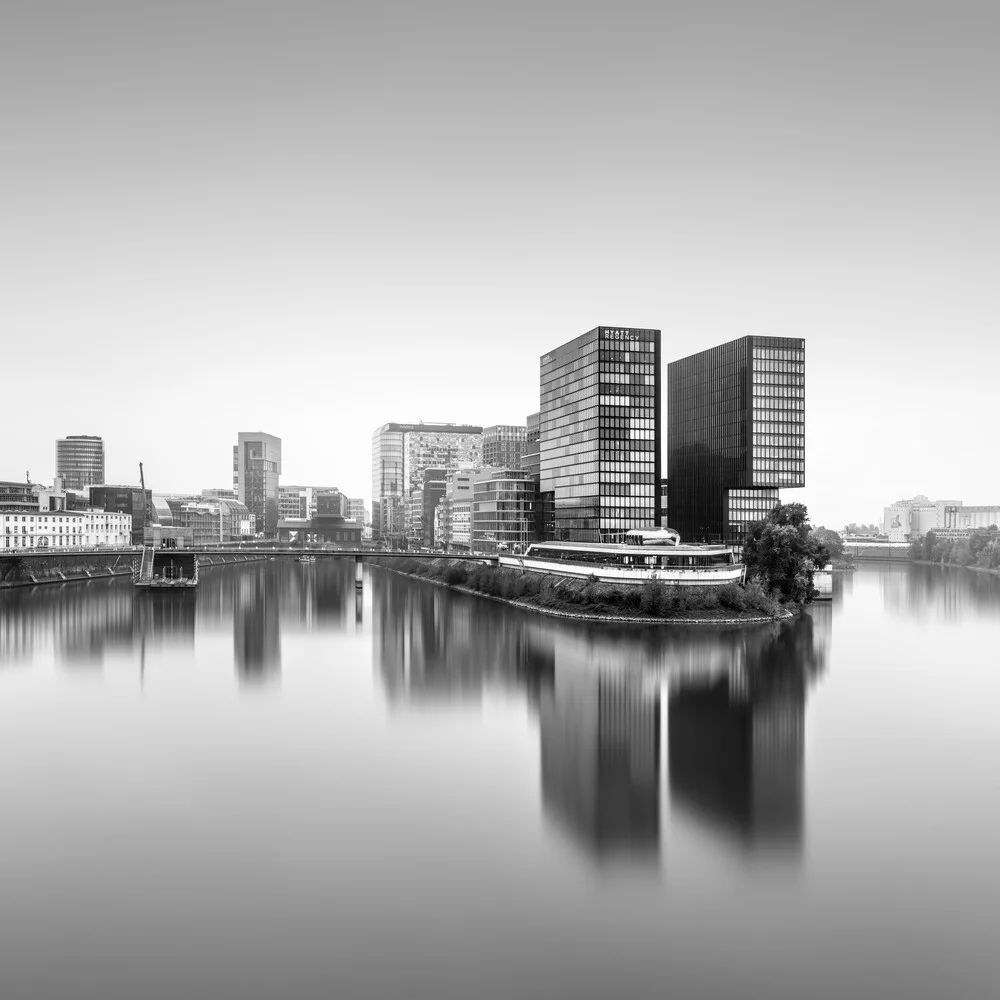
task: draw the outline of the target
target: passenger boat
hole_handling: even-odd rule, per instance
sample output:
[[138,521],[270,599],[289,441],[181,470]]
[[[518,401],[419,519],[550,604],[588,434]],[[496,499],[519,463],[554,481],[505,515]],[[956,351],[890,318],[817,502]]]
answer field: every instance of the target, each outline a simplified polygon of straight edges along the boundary
[[316,557],[313,555],[299,555],[296,561],[303,564],[311,564],[316,562]]
[[669,586],[716,586],[742,582],[745,569],[726,545],[682,544],[679,533],[669,528],[633,529],[625,533],[623,541],[614,543],[543,542],[531,543],[523,554],[499,554],[500,566],[538,573],[581,578],[595,577],[602,583],[640,585],[650,580],[658,580]]

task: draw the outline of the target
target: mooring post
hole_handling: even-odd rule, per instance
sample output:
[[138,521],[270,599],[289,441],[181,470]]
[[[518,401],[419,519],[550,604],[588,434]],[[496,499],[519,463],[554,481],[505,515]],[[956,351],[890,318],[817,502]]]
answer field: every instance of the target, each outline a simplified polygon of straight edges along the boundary
[[355,555],[355,586],[358,590],[363,588],[363,572],[362,555]]

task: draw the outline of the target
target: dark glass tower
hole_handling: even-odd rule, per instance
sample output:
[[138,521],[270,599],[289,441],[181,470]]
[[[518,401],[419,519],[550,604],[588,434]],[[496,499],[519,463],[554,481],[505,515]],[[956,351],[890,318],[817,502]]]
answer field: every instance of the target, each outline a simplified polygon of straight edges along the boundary
[[540,358],[540,488],[542,495],[550,490],[554,496],[554,537],[558,540],[593,542],[615,540],[632,527],[652,527],[659,524],[660,440],[660,330],[601,326],[561,346]]
[[668,365],[668,469],[670,486],[669,523],[687,541],[723,542],[741,546],[748,525],[763,518],[779,500],[778,489],[805,486],[804,423],[805,391],[805,345],[803,339],[749,336],[699,353]]

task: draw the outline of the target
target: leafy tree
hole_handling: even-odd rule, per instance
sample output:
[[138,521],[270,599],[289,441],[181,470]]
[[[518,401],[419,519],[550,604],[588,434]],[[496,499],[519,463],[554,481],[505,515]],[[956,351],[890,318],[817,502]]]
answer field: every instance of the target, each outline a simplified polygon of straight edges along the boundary
[[765,521],[756,522],[749,530],[744,546],[743,557],[750,578],[758,578],[768,593],[776,592],[784,602],[802,604],[812,601],[817,594],[813,581],[813,572],[830,562],[830,551],[816,536],[809,525],[807,508],[799,503],[776,505]]
[[836,560],[842,559],[844,555],[844,543],[839,533],[821,526],[813,528],[813,537],[827,547],[831,559]]

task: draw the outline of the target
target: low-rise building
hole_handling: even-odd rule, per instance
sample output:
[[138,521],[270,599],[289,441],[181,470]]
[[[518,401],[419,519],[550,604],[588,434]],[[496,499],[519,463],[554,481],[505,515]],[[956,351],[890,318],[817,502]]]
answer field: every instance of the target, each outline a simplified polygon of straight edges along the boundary
[[4,510],[0,515],[3,531],[2,547],[6,550],[19,549],[92,548],[98,546],[126,546],[131,544],[132,519],[130,514],[104,511],[43,511],[22,509],[18,511]]

